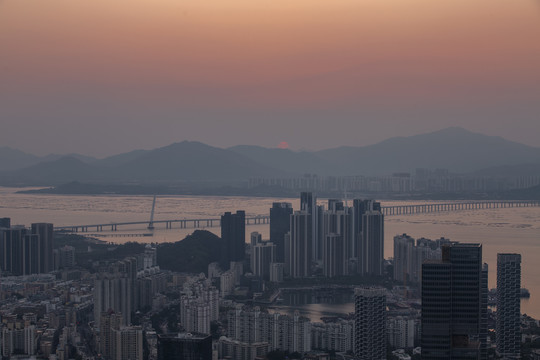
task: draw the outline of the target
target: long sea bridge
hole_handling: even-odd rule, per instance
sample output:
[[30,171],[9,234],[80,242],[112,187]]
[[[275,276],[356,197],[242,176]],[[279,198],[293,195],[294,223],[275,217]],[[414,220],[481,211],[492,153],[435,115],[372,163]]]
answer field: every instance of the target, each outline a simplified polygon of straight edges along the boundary
[[[437,203],[386,206],[382,206],[382,211],[385,216],[409,215],[420,214],[444,212],[467,211],[489,209],[511,208],[534,207],[540,206],[540,200],[535,200],[531,201],[527,200],[505,201],[468,201]],[[57,231],[76,232],[92,232],[117,231],[121,228],[131,228],[143,225],[154,228],[155,225],[161,225],[166,229],[192,229],[217,227],[221,226],[221,218],[203,218],[201,219],[180,219],[162,220],[140,221],[97,224],[60,226],[53,228]],[[270,224],[270,219],[269,215],[256,215],[258,216],[246,217],[245,220],[247,226],[253,225]]]

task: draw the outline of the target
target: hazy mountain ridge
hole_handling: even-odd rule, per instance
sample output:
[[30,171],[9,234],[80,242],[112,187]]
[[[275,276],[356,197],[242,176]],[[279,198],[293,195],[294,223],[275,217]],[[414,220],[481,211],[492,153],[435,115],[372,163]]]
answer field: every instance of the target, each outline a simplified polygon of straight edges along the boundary
[[[306,173],[337,176],[358,175],[387,175],[397,172],[412,172],[417,168],[445,168],[454,173],[470,173],[478,175],[495,176],[515,173],[521,175],[540,173],[540,149],[494,137],[475,133],[459,128],[449,128],[431,133],[405,137],[392,138],[373,145],[360,147],[347,146],[311,152],[243,145],[223,149],[192,141],[184,141],[152,150],[136,150],[99,160],[77,155],[59,158],[53,161],[37,163],[19,170],[5,171],[0,175],[0,183],[11,185],[52,185],[63,184],[73,181],[100,183],[162,184],[188,182],[208,182],[241,183],[252,177],[279,177],[300,176]],[[36,161],[30,157],[25,157],[25,153],[15,151],[14,158]]]
[[7,185],[58,185],[75,181],[89,183],[124,183],[137,184],[144,183],[163,184],[179,182],[239,182],[244,181],[253,176],[288,176],[288,173],[256,162],[247,157],[228,150],[209,146],[199,142],[191,142],[185,141],[149,151],[136,151],[88,163],[69,156],[52,161],[44,162],[21,169],[0,174],[0,183]]
[[15,149],[8,147],[0,147],[0,171],[4,172],[9,171],[13,171],[26,168],[37,164],[51,162],[67,157],[75,158],[87,164],[98,160],[93,157],[74,153],[62,155],[60,154],[51,154],[44,156],[39,156],[31,154]]

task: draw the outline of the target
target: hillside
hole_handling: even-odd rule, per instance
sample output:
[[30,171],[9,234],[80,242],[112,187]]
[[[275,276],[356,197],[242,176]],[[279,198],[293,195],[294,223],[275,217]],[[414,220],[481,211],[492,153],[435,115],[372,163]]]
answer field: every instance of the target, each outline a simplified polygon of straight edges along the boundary
[[204,230],[197,230],[179,242],[160,244],[157,249],[157,254],[158,264],[162,269],[181,272],[199,273],[203,272],[207,274],[208,264],[212,262],[216,262],[220,260],[221,248],[221,238],[211,232]]

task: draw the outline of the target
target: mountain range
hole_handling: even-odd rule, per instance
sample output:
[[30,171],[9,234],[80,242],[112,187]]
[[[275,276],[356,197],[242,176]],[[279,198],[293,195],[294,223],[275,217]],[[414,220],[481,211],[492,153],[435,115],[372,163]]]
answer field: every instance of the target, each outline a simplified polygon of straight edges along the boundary
[[94,183],[158,184],[189,183],[235,183],[245,181],[251,177],[288,177],[306,174],[329,175],[387,175],[397,172],[413,172],[417,168],[444,168],[453,173],[474,173],[478,175],[497,176],[507,174],[540,175],[540,149],[500,138],[471,132],[461,128],[454,127],[426,134],[392,138],[373,145],[357,147],[347,146],[317,151],[299,151],[243,145],[224,149],[207,145],[199,142],[185,141],[152,150],[137,150],[101,159],[75,154],[40,157],[9,148],[0,147],[0,185],[28,185],[51,186],[75,181]]

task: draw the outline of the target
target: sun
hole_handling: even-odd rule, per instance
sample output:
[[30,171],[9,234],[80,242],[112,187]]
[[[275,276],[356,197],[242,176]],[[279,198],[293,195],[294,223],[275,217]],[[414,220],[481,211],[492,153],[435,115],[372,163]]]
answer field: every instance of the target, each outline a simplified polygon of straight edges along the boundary
[[280,149],[287,149],[289,148],[289,144],[285,141],[282,141],[276,146]]

